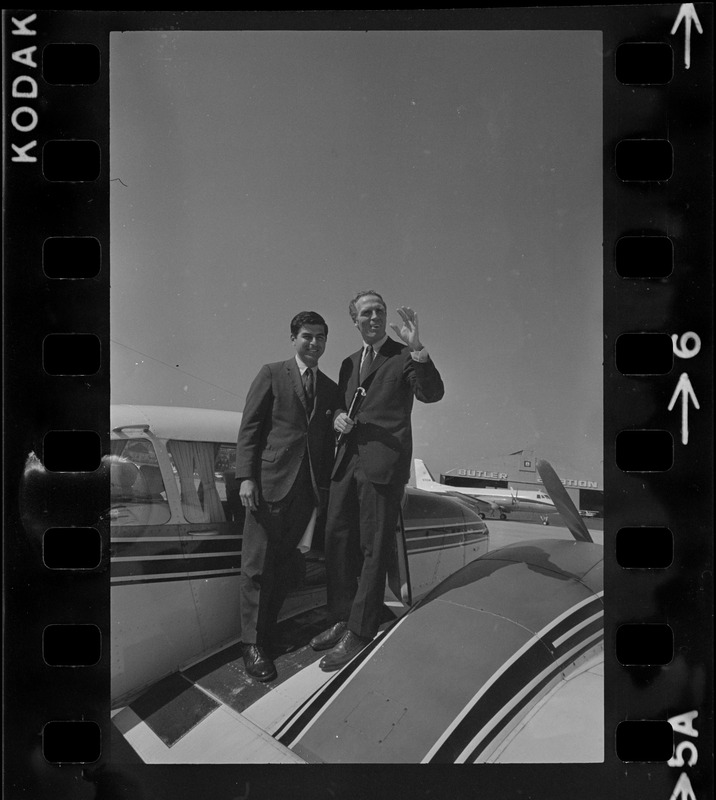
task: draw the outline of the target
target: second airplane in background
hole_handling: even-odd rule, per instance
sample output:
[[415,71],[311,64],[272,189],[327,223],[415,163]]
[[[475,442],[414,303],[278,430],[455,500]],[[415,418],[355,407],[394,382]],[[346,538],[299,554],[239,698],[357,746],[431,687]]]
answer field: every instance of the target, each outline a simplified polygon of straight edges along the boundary
[[559,512],[547,493],[540,491],[531,491],[485,487],[454,487],[435,481],[429,470],[421,459],[414,459],[414,466],[416,487],[427,491],[469,498],[477,504],[483,517],[488,513],[498,515],[500,519],[507,519],[507,513],[522,512],[539,514],[544,525],[549,525],[549,515]]

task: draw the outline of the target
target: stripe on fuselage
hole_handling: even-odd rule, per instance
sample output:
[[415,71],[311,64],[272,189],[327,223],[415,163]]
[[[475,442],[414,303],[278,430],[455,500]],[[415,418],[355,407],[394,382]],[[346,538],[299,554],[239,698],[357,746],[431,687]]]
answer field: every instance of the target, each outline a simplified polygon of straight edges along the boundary
[[[112,586],[131,585],[223,577],[240,574],[242,536],[235,534],[216,534],[206,538],[173,536],[136,536],[141,529],[124,527],[112,530],[110,570]],[[157,526],[147,530],[157,531]]]
[[274,733],[274,737],[280,742],[288,747],[293,747],[310,728],[318,718],[320,714],[340,693],[345,686],[354,676],[373,653],[386,642],[407,617],[403,617],[395,622],[389,630],[378,636],[362,650],[326,684],[320,687],[314,693],[297,712],[297,714],[291,717]]
[[[485,683],[423,758],[422,762],[454,763],[459,759],[474,760],[507,723],[569,663],[577,658],[603,637],[603,591],[586,599],[569,609],[532,637]],[[507,717],[500,716],[520,695],[521,700]],[[521,696],[532,683],[532,691]]]

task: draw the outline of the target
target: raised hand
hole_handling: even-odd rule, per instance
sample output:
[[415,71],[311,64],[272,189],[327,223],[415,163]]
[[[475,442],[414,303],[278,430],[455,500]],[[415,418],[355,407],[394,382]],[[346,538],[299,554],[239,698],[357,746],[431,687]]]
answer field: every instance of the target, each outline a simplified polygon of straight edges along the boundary
[[418,316],[414,310],[408,307],[401,307],[396,310],[402,321],[402,325],[391,324],[390,326],[397,336],[414,351],[421,350],[423,346],[420,341],[419,337]]

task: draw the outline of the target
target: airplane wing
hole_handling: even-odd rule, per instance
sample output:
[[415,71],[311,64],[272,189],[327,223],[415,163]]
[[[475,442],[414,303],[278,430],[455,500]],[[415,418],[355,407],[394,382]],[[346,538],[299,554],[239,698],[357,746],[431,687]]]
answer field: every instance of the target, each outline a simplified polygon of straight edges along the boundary
[[[389,614],[381,633],[342,670],[326,674],[317,667],[321,655],[305,644],[313,633],[303,625],[303,645],[279,658],[279,680],[270,684],[256,684],[245,675],[238,645],[168,677],[126,707],[114,710],[114,727],[146,763],[381,763],[571,762],[603,761],[604,754],[603,703],[603,547],[584,536],[585,526],[568,497],[557,500],[569,520],[570,538],[525,540],[490,551],[454,572],[396,620]],[[314,625],[325,626],[323,612],[315,609]]]
[[476,496],[464,494],[456,491],[449,491],[445,493],[456,498],[462,502],[472,507],[479,512],[484,513],[490,510],[495,510],[500,508],[491,503]]
[[[321,611],[315,609],[280,623],[279,630],[287,645],[287,652],[276,657],[279,678],[267,685],[253,681],[245,674],[239,643],[158,681],[125,706],[114,710],[112,720],[115,730],[144,763],[302,763],[303,759],[278,742],[270,733],[272,723],[277,724],[333,675],[318,670],[318,662],[324,653],[315,653],[305,642],[325,627],[325,618]],[[288,645],[291,641],[302,645],[293,649]]]
[[[491,760],[529,713],[569,674],[603,650],[602,546],[565,540],[539,540],[527,545],[514,545],[491,552],[456,572],[372,643],[332,680],[324,685],[275,732],[277,740],[310,762],[391,763],[472,763]],[[600,761],[603,756],[603,735],[587,760]],[[564,760],[559,752],[552,752],[550,761]]]
[[[132,747],[149,763],[442,763],[522,760],[545,761],[600,761],[603,757],[603,725],[599,725],[599,659],[603,651],[602,546],[568,539],[548,539],[506,546],[475,560],[447,578],[402,617],[388,624],[379,636],[338,673],[324,673],[317,666],[321,654],[304,647],[279,663],[280,683],[260,686],[244,678],[240,659],[197,665],[166,686],[163,701],[157,693],[118,712],[114,721]],[[557,726],[544,721],[558,702],[569,704],[571,711]],[[580,689],[585,679],[592,682],[589,697]],[[564,743],[580,743],[581,751],[575,755]],[[565,718],[573,725],[567,736],[564,729]]]
[[[124,708],[113,717],[113,725],[145,763],[153,764],[172,763],[210,764],[231,763],[254,764],[305,763],[303,759],[278,742],[243,714],[234,712],[227,703],[215,703],[208,715],[187,705],[187,697],[180,696],[185,706],[182,714],[173,713],[171,706],[158,708],[155,714],[161,712],[165,719],[139,716],[133,707]],[[189,721],[195,721],[181,736],[176,737],[176,732],[185,728]],[[168,721],[171,716],[175,720],[173,725]]]

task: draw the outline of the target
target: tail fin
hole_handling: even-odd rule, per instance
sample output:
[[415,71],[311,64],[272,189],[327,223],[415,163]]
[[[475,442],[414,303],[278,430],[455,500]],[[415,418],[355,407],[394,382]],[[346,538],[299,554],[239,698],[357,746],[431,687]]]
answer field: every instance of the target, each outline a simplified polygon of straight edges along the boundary
[[414,464],[416,487],[419,488],[423,485],[435,482],[433,477],[429,470],[421,459],[414,459]]

